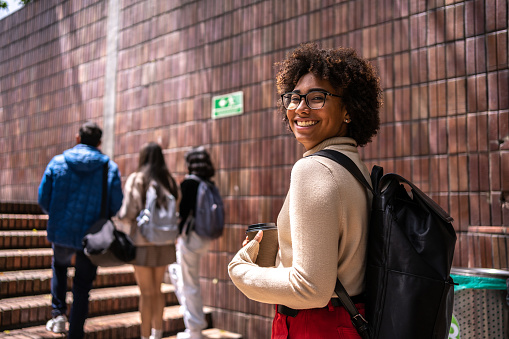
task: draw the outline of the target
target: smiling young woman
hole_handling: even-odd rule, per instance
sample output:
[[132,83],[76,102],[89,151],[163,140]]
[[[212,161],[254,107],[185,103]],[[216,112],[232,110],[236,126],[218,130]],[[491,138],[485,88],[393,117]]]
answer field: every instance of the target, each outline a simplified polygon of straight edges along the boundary
[[331,149],[341,152],[354,161],[369,182],[369,172],[359,156],[357,147],[366,145],[379,129],[379,109],[381,105],[381,90],[378,78],[372,66],[349,48],[321,49],[315,44],[304,44],[291,53],[280,63],[277,78],[278,91],[281,96],[280,112],[299,143],[305,147],[304,157],[296,162],[292,169],[288,194],[277,219],[279,249],[274,267],[259,267],[255,263],[263,233],[259,234],[239,251],[229,265],[229,274],[235,285],[250,299],[277,305],[272,330],[272,338],[313,339],[328,338],[360,338],[352,324],[348,312],[341,306],[333,290],[338,277],[362,314],[364,310],[363,300],[367,230],[372,196],[346,169],[329,159],[311,155],[323,149]]
[[[346,135],[349,121],[349,116],[344,105],[342,104],[340,95],[335,94],[336,91],[328,81],[319,78],[312,73],[308,73],[300,78],[292,92],[297,94],[304,93],[306,100],[300,100],[295,109],[287,109],[287,116],[290,128],[299,142],[308,150],[312,148],[322,141],[335,136],[341,137]],[[309,105],[314,101],[324,105],[320,108],[312,109]]]

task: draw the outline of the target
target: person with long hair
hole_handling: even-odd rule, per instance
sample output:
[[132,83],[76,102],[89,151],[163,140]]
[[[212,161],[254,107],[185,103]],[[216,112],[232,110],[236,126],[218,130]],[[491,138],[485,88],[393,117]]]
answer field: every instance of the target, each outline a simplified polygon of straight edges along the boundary
[[162,339],[163,313],[165,305],[165,298],[161,290],[161,286],[165,272],[165,268],[176,260],[175,244],[157,245],[148,242],[138,230],[136,218],[145,207],[146,193],[150,185],[154,185],[156,189],[158,206],[166,206],[167,193],[171,194],[177,201],[178,207],[179,195],[179,189],[166,164],[161,147],[157,143],[151,142],[142,147],[139,154],[139,163],[137,171],[131,174],[127,179],[124,190],[125,198],[117,217],[122,221],[126,221],[130,226],[130,235],[137,247],[136,256],[133,262],[136,280],[141,292],[140,296],[139,307],[141,318],[141,338]]

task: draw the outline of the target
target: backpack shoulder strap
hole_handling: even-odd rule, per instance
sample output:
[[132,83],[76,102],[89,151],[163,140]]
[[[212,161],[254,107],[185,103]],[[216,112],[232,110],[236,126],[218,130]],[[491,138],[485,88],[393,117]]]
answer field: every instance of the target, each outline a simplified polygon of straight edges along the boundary
[[149,210],[151,205],[152,205],[153,201],[157,199],[157,193],[156,189],[158,185],[158,183],[154,180],[150,180],[148,185],[147,190],[145,193],[145,209]]
[[101,207],[100,216],[103,218],[108,218],[107,213],[107,209],[108,181],[108,177],[109,161],[103,165],[102,176],[102,190],[101,203]]
[[357,331],[362,339],[369,339],[368,323],[365,318],[361,315],[342,284],[338,278],[335,287],[335,291],[344,307],[348,312],[350,314],[351,320]]
[[[352,322],[362,339],[369,339],[368,324],[364,317],[361,315],[342,284],[338,278],[337,278],[334,290],[342,304],[349,314]],[[347,156],[340,152],[332,150],[322,150],[312,154],[315,155],[322,156],[331,159],[345,168],[363,185],[374,194],[374,190],[373,189],[355,163]]]
[[370,191],[373,193],[375,192],[364,176],[356,164],[349,157],[342,153],[334,150],[327,149],[316,152],[312,156],[316,155],[325,157],[330,159],[336,162],[341,165],[346,169],[362,184]]

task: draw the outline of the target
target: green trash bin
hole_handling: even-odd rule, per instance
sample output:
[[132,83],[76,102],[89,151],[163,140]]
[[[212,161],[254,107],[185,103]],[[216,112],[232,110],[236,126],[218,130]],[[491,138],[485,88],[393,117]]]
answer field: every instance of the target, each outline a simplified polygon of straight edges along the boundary
[[449,337],[449,339],[475,339],[479,338],[496,339],[509,339],[509,324],[508,287],[509,271],[494,269],[470,268],[453,268],[451,271],[451,276],[457,285],[455,286],[453,316]]

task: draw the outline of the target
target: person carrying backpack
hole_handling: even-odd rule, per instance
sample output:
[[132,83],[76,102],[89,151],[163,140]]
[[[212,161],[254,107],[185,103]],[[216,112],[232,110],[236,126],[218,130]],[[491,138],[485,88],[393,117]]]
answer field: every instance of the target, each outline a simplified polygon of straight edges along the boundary
[[[215,170],[208,153],[203,146],[191,149],[185,156],[188,169],[188,174],[181,184],[182,199],[180,203],[180,235],[177,241],[177,263],[170,266],[170,276],[175,286],[177,296],[182,307],[184,321],[186,330],[177,334],[177,339],[203,339],[201,331],[206,328],[208,324],[205,318],[200,288],[199,276],[201,256],[207,252],[213,239],[221,235],[222,226],[224,222],[223,217],[222,201],[216,201],[215,206],[199,206],[207,201],[205,194],[211,190],[215,190],[217,194],[217,189],[210,179],[215,175]],[[214,224],[221,231],[212,233]],[[206,218],[199,217],[200,213],[206,216]],[[216,200],[220,198],[216,195]],[[199,225],[200,221],[204,223]]]
[[[136,280],[141,292],[140,297],[139,309],[141,317],[141,339],[161,339],[163,331],[163,313],[165,305],[165,298],[161,290],[161,286],[167,265],[176,260],[175,239],[166,241],[166,243],[154,243],[145,237],[139,217],[144,215],[147,200],[152,192],[156,194],[156,205],[160,208],[164,208],[173,200],[175,205],[178,206],[179,196],[179,189],[166,164],[160,145],[151,141],[142,147],[139,154],[139,163],[137,171],[128,176],[124,190],[124,199],[117,217],[130,226],[129,234],[136,246],[136,258],[130,263],[134,265]],[[172,209],[176,214],[176,208]]]
[[275,267],[259,267],[255,263],[263,233],[259,232],[251,242],[244,241],[244,245],[233,258],[228,267],[229,274],[235,286],[251,300],[277,305],[272,327],[272,338],[313,339],[360,338],[346,311],[333,291],[338,277],[363,316],[365,312],[363,296],[364,291],[369,217],[371,209],[372,194],[343,167],[328,158],[310,155],[324,149],[336,150],[348,156],[359,168],[366,180],[370,181],[370,173],[360,158],[358,148],[366,145],[377,132],[380,124],[379,111],[382,102],[380,82],[372,65],[360,57],[351,48],[321,49],[315,44],[307,43],[289,53],[285,60],[278,64],[277,89],[281,97],[279,111],[297,140],[305,149],[304,157],[296,162],[292,169],[288,194],[277,219],[279,248]]

